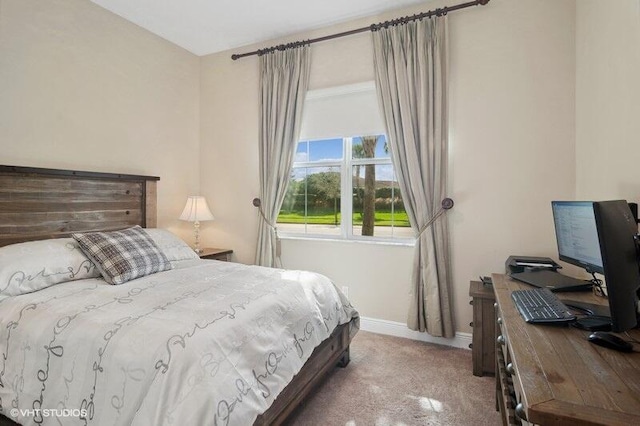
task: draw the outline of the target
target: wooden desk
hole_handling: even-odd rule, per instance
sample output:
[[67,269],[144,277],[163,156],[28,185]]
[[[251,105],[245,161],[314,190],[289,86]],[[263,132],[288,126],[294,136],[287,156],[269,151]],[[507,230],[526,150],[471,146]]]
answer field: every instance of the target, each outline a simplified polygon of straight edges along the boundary
[[[530,423],[544,425],[640,425],[640,352],[622,353],[590,344],[587,339],[590,332],[566,326],[533,325],[525,323],[517,311],[510,296],[511,290],[532,288],[499,274],[493,274],[493,279],[496,304],[497,325],[496,374],[497,403],[503,415],[503,424],[528,424],[520,419],[525,417]],[[593,303],[603,303],[603,299],[588,293],[560,293],[558,297]],[[629,332],[633,338],[640,341],[640,329]],[[635,345],[635,350],[640,351],[640,343]],[[629,340],[628,336],[621,335],[625,340]]]

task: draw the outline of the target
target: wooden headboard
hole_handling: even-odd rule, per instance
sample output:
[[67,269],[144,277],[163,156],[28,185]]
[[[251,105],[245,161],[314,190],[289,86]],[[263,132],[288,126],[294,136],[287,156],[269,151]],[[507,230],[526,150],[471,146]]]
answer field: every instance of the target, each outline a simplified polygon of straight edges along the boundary
[[117,230],[136,225],[144,227],[157,227],[157,184],[159,177],[11,166],[0,165],[0,246],[27,241],[69,236],[72,232]]

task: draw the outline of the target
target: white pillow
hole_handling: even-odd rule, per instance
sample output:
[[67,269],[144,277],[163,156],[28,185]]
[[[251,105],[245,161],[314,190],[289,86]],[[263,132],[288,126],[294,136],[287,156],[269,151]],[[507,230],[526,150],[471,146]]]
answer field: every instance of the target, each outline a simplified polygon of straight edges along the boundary
[[144,229],[156,244],[163,252],[169,261],[173,263],[188,260],[199,259],[198,254],[182,240],[168,230],[156,228],[148,228]]
[[75,280],[100,277],[100,273],[95,266],[84,254],[80,249],[76,241],[71,238],[59,238],[21,243],[0,247],[0,296],[15,296],[32,292],[60,283]]

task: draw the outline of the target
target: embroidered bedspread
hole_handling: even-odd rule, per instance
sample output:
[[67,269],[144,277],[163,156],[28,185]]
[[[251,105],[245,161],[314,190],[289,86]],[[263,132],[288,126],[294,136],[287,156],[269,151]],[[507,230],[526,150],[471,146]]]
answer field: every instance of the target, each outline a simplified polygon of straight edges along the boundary
[[300,369],[312,352],[336,327],[359,316],[348,301],[325,276],[308,272],[279,270],[218,261],[197,261],[193,266],[159,273],[116,286],[94,279],[68,282],[29,294],[0,300],[0,405],[2,414],[20,424],[107,425],[249,425],[269,407],[279,393]]

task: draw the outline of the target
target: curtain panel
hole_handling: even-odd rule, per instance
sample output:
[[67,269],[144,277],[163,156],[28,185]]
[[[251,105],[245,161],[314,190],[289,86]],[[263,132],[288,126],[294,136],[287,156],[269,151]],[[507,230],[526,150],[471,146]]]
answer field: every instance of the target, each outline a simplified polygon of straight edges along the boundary
[[310,60],[309,45],[279,51],[263,54],[259,59],[260,73],[260,103],[259,156],[260,196],[262,202],[256,254],[256,265],[281,268],[278,246],[277,232],[275,224],[287,190],[299,133],[304,101],[308,85]]
[[448,233],[446,214],[442,216],[421,232],[424,226],[439,210],[442,199],[446,197],[448,152],[447,81],[447,47],[446,42],[447,20],[446,16],[415,21],[377,30],[372,33],[376,86],[380,105],[387,132],[390,152],[409,219],[417,239],[414,258],[410,296],[410,306],[407,324],[413,330],[425,331],[434,336],[453,337],[455,332],[452,315]]

